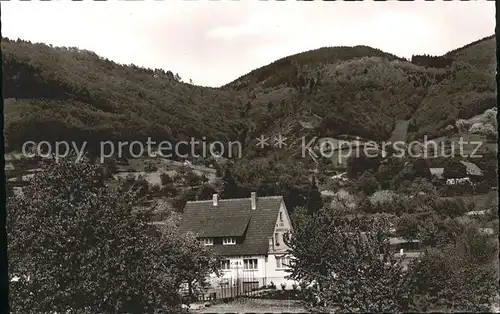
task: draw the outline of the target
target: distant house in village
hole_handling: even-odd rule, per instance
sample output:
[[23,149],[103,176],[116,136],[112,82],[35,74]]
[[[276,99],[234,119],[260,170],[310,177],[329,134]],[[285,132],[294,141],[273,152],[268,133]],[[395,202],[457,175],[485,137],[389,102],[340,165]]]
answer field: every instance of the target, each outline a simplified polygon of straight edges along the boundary
[[420,240],[416,239],[409,241],[400,237],[391,237],[390,239],[389,237],[389,242],[390,246],[394,251],[403,253],[406,252],[413,252],[417,251],[417,252],[421,249],[420,244]]
[[292,287],[293,281],[286,279],[288,266],[290,262],[287,252],[288,247],[284,243],[283,237],[293,230],[286,206],[281,196],[265,197],[257,197],[256,193],[251,193],[251,198],[231,199],[220,199],[217,194],[213,194],[213,200],[188,202],[185,207],[180,228],[182,232],[194,232],[205,245],[210,246],[223,257],[222,265],[223,277],[218,279],[213,275],[210,280],[214,286],[237,285],[245,290],[249,290],[268,285],[272,282],[278,286],[284,282],[288,288]]
[[460,161],[462,164],[466,166],[466,172],[468,176],[472,177],[479,178],[483,176],[483,172],[482,171],[476,164],[469,162],[464,161]]
[[6,161],[4,170],[7,172],[7,171],[11,171],[15,170],[15,168],[12,163],[13,162],[7,162]]
[[445,179],[444,178],[443,174],[444,172],[444,168],[440,167],[442,168],[430,168],[430,170],[431,176],[439,180]]
[[473,163],[464,161],[460,161],[461,164],[465,166],[465,170],[466,172],[464,177],[460,178],[453,178],[447,179],[446,184],[450,185],[468,183],[472,183],[479,180],[483,177],[483,173],[481,169],[476,165]]
[[493,228],[479,228],[479,232],[482,234],[488,235],[492,235],[496,233],[495,232]]

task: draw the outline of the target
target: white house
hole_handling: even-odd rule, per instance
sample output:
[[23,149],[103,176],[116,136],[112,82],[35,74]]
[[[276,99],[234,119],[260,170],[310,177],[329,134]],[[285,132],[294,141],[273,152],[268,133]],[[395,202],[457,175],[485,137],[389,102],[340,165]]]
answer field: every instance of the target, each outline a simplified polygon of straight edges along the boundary
[[180,227],[182,232],[194,232],[205,245],[210,246],[223,257],[222,266],[223,275],[219,277],[211,276],[210,280],[213,286],[230,285],[240,285],[244,291],[262,287],[274,283],[278,289],[283,282],[287,288],[292,288],[294,281],[286,279],[289,260],[286,246],[283,239],[284,235],[292,231],[292,226],[286,206],[281,196],[259,197],[253,191],[250,198],[232,199],[220,199],[215,193],[212,200],[188,202],[185,207]]

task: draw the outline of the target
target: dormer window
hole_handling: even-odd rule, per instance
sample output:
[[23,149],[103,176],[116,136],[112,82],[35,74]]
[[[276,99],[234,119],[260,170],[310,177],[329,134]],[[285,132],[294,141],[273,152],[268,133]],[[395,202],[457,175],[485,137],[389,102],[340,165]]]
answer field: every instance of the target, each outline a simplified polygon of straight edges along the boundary
[[236,239],[232,237],[225,237],[227,238],[223,238],[223,245],[232,245],[236,244]]
[[202,243],[206,246],[213,246],[213,239],[211,238],[203,238],[201,239],[200,239]]

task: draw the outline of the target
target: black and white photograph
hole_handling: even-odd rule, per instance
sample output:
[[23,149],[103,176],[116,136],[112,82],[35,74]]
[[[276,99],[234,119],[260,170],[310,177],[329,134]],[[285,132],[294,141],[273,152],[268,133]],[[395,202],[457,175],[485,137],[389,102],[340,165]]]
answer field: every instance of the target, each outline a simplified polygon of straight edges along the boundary
[[6,1],[0,0],[2,77],[2,172],[1,289],[0,314],[358,313],[500,313],[499,258],[497,72],[496,1],[306,1],[210,0]]

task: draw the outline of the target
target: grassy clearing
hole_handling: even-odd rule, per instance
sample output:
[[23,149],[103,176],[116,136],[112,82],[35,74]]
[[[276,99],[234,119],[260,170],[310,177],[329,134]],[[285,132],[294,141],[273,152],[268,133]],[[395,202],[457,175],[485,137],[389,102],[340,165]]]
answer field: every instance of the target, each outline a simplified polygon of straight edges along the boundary
[[405,141],[406,141],[407,135],[407,131],[409,126],[410,120],[399,120],[396,124],[391,136],[388,142]]

